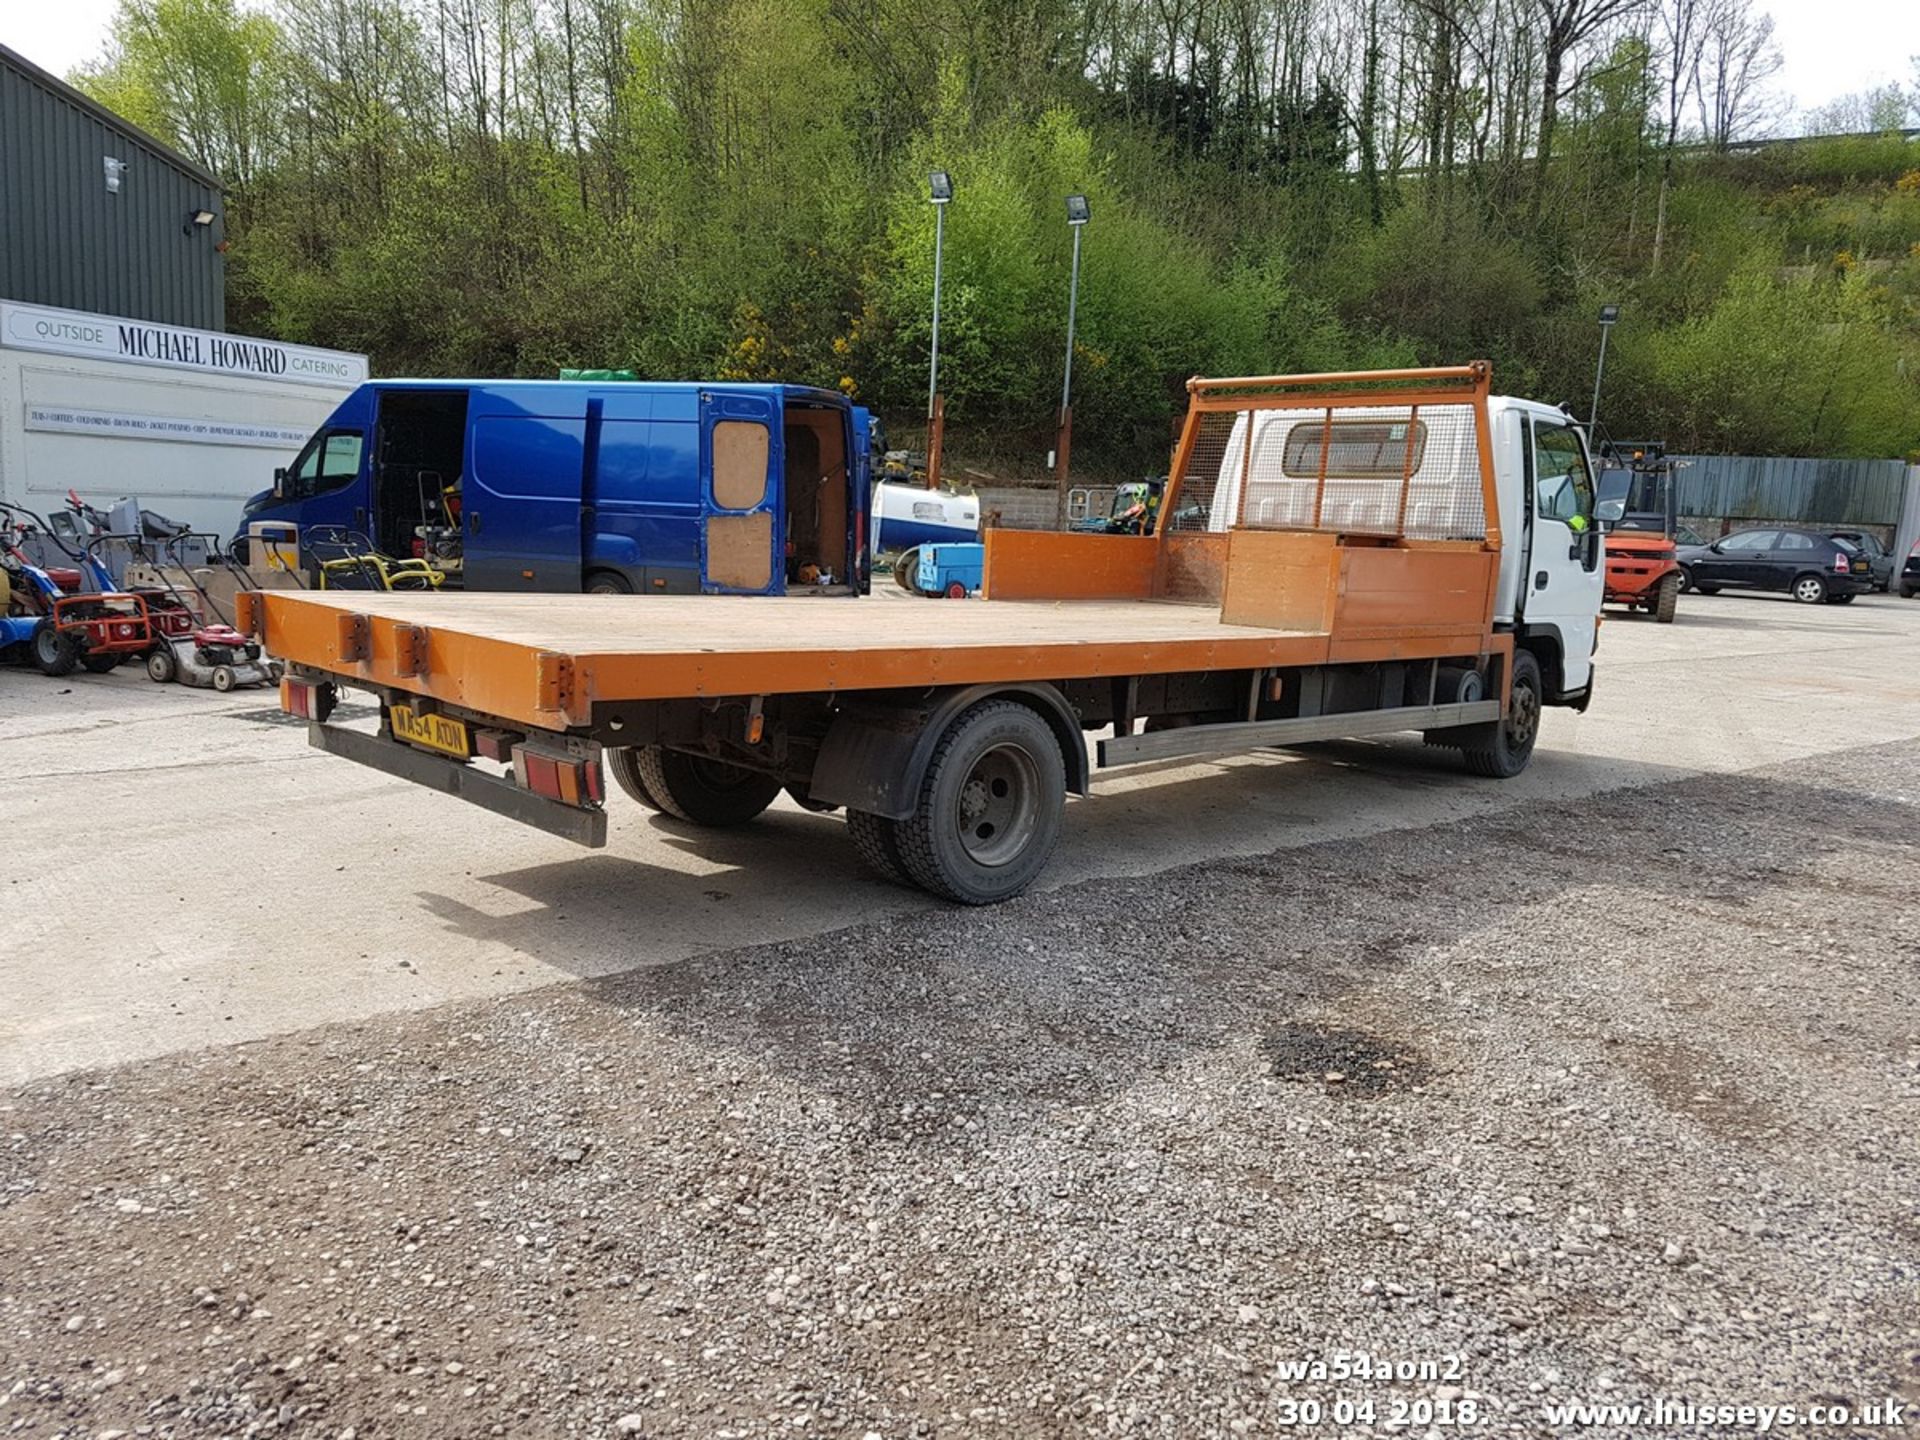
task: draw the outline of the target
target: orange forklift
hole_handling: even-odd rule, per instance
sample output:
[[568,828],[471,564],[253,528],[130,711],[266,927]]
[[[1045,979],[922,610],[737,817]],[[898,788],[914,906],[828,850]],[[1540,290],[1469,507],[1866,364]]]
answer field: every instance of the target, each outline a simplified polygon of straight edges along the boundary
[[1676,468],[1661,442],[1608,442],[1601,448],[1598,489],[1601,501],[1617,499],[1624,503],[1623,516],[1605,537],[1605,603],[1650,612],[1659,623],[1673,623],[1683,579],[1676,557],[1677,501],[1673,475]]

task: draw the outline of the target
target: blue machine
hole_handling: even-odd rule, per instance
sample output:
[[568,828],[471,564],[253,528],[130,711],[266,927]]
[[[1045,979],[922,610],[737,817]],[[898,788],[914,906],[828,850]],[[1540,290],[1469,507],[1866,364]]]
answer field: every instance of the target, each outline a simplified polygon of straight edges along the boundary
[[923,595],[962,598],[979,590],[983,582],[985,545],[976,543],[924,544],[918,548],[918,567],[912,589]]
[[388,380],[364,384],[347,397],[268,490],[247,501],[244,529],[261,522],[345,529],[388,556],[442,559],[468,589],[501,591],[777,594],[808,589],[858,595],[866,591],[871,419],[837,393],[804,387],[760,384],[599,381]]

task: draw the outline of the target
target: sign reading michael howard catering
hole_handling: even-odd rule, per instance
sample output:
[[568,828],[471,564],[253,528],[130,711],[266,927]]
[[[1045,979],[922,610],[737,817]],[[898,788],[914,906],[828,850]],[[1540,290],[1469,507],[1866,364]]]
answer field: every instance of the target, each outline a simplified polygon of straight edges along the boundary
[[214,374],[257,378],[340,388],[361,384],[369,377],[366,356],[254,338],[52,308],[0,302],[0,344],[10,348],[94,359],[113,360]]

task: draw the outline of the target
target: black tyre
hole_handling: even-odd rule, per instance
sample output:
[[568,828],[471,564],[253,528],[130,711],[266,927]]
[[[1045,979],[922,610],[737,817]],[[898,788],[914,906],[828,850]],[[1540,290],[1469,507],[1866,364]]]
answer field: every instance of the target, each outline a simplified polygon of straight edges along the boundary
[[898,554],[893,563],[893,576],[897,585],[908,593],[921,594],[917,587],[917,577],[919,566],[919,547],[912,547]]
[[151,680],[157,683],[168,683],[176,679],[178,672],[178,662],[172,645],[162,644],[149,651],[145,663],[146,672]]
[[1827,598],[1828,603],[1838,605],[1852,604],[1856,597],[1852,592],[1845,594],[1830,594]]
[[1669,574],[1660,581],[1649,608],[1659,624],[1669,624],[1674,621],[1677,610],[1677,603],[1681,586],[1678,574]]
[[119,653],[108,653],[104,654],[84,654],[81,659],[81,666],[88,672],[94,674],[105,674],[116,668],[125,657]]
[[640,771],[636,747],[611,747],[604,751],[606,767],[622,790],[631,798],[652,810],[661,811],[665,808],[648,788]]
[[1503,718],[1475,728],[1462,745],[1463,758],[1470,772],[1489,778],[1513,778],[1526,768],[1537,740],[1545,691],[1537,660],[1529,651],[1515,650],[1513,660],[1513,673],[1507,713]]
[[846,819],[850,836],[861,859],[872,869],[885,879],[896,884],[911,885],[913,881],[900,857],[895,821],[863,811],[848,810]]
[[71,637],[57,628],[48,620],[42,620],[32,633],[31,650],[35,664],[45,674],[52,677],[61,677],[71,674],[80,661],[80,649]]
[[1902,582],[1899,592],[1902,599],[1911,599],[1920,593],[1920,586]]
[[1065,763],[1051,728],[1034,710],[1010,700],[986,700],[968,709],[949,725],[936,747],[921,785],[914,815],[894,825],[902,865],[917,884],[935,894],[965,904],[988,904],[1010,899],[1025,890],[1044,868],[1059,838],[1065,804]]
[[812,797],[807,787],[796,782],[783,787],[786,794],[801,808],[812,813],[831,814],[840,808],[838,804],[817,800]]
[[624,576],[616,572],[601,570],[591,572],[586,576],[583,588],[585,594],[633,594],[634,589],[630,581]]
[[761,814],[781,791],[779,778],[725,762],[653,746],[636,748],[638,773],[664,813],[693,824],[709,827],[727,827],[743,824]]
[[1693,588],[1697,593],[1706,596],[1711,596],[1719,593],[1721,587],[1714,585],[1695,585]]
[[1817,604],[1824,603],[1828,596],[1828,587],[1824,578],[1818,574],[1809,572],[1798,576],[1793,581],[1789,592],[1795,601],[1806,604]]

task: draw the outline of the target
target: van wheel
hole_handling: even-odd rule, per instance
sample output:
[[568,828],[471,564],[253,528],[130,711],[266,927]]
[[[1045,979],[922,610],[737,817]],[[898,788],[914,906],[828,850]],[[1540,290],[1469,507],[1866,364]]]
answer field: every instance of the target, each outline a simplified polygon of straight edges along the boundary
[[1649,606],[1658,623],[1669,624],[1674,621],[1677,610],[1677,601],[1680,591],[1680,577],[1676,574],[1669,574],[1661,579],[1654,597]]
[[915,882],[930,892],[964,904],[981,905],[1011,899],[1026,889],[1044,868],[1059,838],[1065,805],[1065,762],[1050,726],[1030,708],[1008,700],[987,700],[957,716],[940,738],[921,784],[914,815],[895,824],[900,860]]
[[913,882],[900,857],[895,821],[869,812],[849,810],[846,817],[850,836],[861,859],[882,877],[895,884],[910,886]]
[[781,791],[781,781],[777,777],[726,762],[652,746],[635,749],[639,776],[664,813],[693,824],[709,827],[727,827],[743,824],[761,814]]
[[633,594],[634,589],[630,581],[624,576],[616,572],[601,570],[591,572],[586,576],[583,588],[585,594]]
[[1526,768],[1537,739],[1543,704],[1543,686],[1538,662],[1530,651],[1516,650],[1513,657],[1513,674],[1507,712],[1501,719],[1471,728],[1462,744],[1463,757],[1470,772],[1489,778],[1514,778]]
[[76,668],[80,658],[79,648],[69,635],[59,629],[49,620],[42,619],[32,633],[31,648],[34,661],[43,674],[53,677],[67,676]]
[[619,787],[631,798],[652,810],[659,811],[666,809],[647,787],[640,771],[635,747],[609,747],[605,752],[606,765]]
[[1824,579],[1816,574],[1803,574],[1794,580],[1790,593],[1795,601],[1808,604],[1818,604],[1826,601],[1829,589]]

